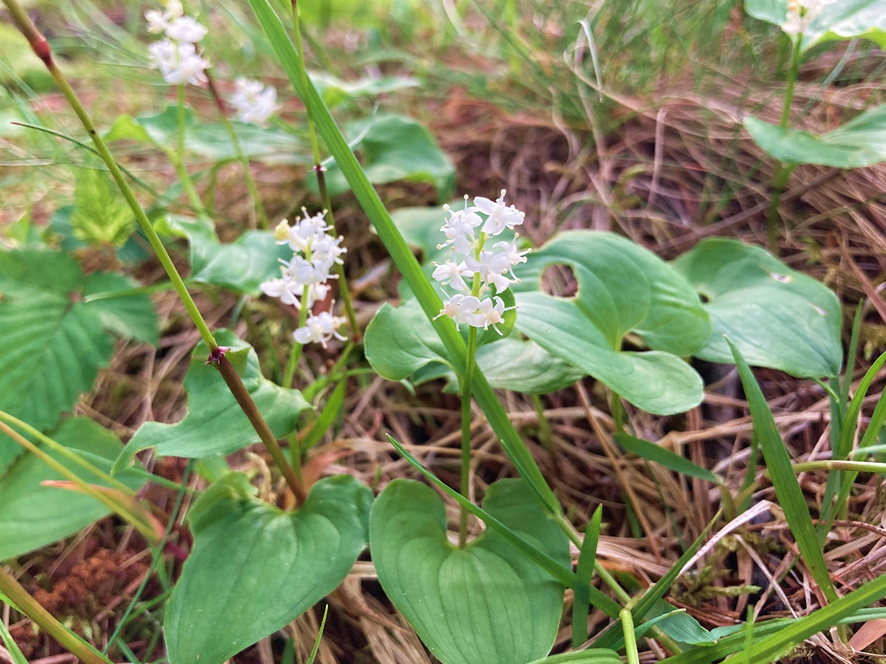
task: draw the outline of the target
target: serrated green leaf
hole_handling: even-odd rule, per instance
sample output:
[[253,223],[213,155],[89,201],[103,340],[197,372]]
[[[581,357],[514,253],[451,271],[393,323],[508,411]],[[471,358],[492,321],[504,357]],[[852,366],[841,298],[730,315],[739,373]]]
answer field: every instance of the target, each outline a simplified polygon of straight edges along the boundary
[[[814,164],[846,169],[871,166],[886,160],[886,105],[881,105],[862,113],[833,131],[822,134],[814,134],[799,129],[785,128],[748,116],[743,121],[745,127],[756,143],[771,156],[783,162],[805,164]],[[884,2],[884,15],[886,15],[886,2]]]
[[[139,294],[96,302],[83,302],[82,297],[88,286],[93,294],[121,282],[99,272],[85,278],[76,260],[62,253],[38,248],[26,248],[0,253],[0,333],[0,408],[42,430],[53,427],[62,413],[72,409],[81,393],[89,390],[100,368],[107,365],[113,352],[112,338],[106,330],[118,333],[132,332],[127,316],[135,312],[143,325],[149,320],[153,327],[141,331],[140,339],[156,338],[156,318],[151,316],[152,305],[148,296]],[[0,438],[0,476],[21,452],[21,448],[3,434]]]
[[372,494],[367,487],[351,476],[344,475],[322,480],[313,486],[304,505],[291,514],[254,499],[227,492],[205,498],[217,504],[199,507],[200,520],[191,521],[196,540],[166,610],[164,628],[170,664],[220,664],[242,650],[286,625],[339,585],[365,547]]
[[135,229],[136,221],[128,204],[105,173],[99,170],[79,169],[74,197],[74,206],[71,215],[71,227],[75,238],[92,244],[104,246],[122,247]]
[[[77,532],[90,523],[107,515],[109,511],[102,503],[85,494],[40,485],[43,481],[65,479],[32,454],[20,458],[0,481],[0,532],[4,533],[0,541],[0,561],[7,560],[40,548]],[[65,421],[52,438],[72,450],[88,455],[90,463],[107,472],[124,445],[113,433],[87,418],[74,418]],[[138,489],[145,481],[132,474],[124,472],[119,479],[133,489]],[[74,467],[70,469],[91,484],[107,486],[94,476]],[[52,457],[65,464],[66,460],[59,452],[44,450]]]
[[291,260],[292,252],[287,245],[278,245],[272,231],[246,231],[232,243],[222,244],[216,235],[213,222],[208,219],[196,219],[175,215],[171,215],[162,219],[157,225],[158,232],[187,238],[190,246],[191,280],[223,287],[242,293],[259,294],[262,281],[280,276],[280,260]]
[[[415,384],[442,377],[447,378],[452,386],[457,384],[456,376],[446,356],[442,343],[421,309],[413,299],[396,308],[386,304],[381,307],[367,328],[364,341],[367,360],[380,375],[390,380],[398,381],[415,375]],[[585,374],[568,363],[550,354],[534,342],[508,337],[480,347],[476,354],[476,362],[493,387],[527,393],[543,394],[561,389],[579,380]]]
[[[202,342],[194,350],[184,386],[188,394],[188,414],[179,422],[173,425],[146,421],[128,444],[115,465],[115,470],[124,467],[139,451],[153,447],[158,455],[192,458],[204,458],[219,454],[228,454],[260,441],[252,425],[237,403],[217,369],[205,363],[209,353]],[[253,348],[226,329],[214,333],[219,345],[231,347],[230,353],[246,350],[245,366],[237,369],[245,386],[276,437],[281,439],[296,428],[299,414],[309,406],[299,391],[279,387],[262,375],[257,356]]]
[[836,295],[820,282],[789,268],[762,248],[723,238],[712,238],[701,242],[692,250],[680,256],[673,265],[692,285],[705,302],[704,306],[711,318],[713,332],[705,345],[693,354],[709,362],[732,363],[732,354],[724,338],[726,334],[750,364],[778,369],[796,376],[809,377],[832,376],[839,374],[842,363],[841,326],[841,307]]
[[[705,342],[710,334],[710,324],[696,294],[679,274],[653,254],[624,238],[608,233],[585,231],[572,231],[560,234],[532,255],[517,275],[523,280],[515,288],[518,307],[516,328],[549,352],[597,379],[638,407],[657,414],[672,414],[685,411],[701,402],[703,382],[696,372],[677,355],[690,355]],[[578,284],[577,296],[569,299],[550,296],[541,291],[541,276],[546,267],[564,265],[572,269]],[[653,350],[646,352],[621,351],[624,336],[632,332],[640,336]]]
[[[521,664],[545,656],[553,644],[562,608],[563,586],[522,556],[495,531],[489,530],[462,549],[447,542],[444,503],[428,486],[409,480],[397,479],[390,483],[376,501],[371,514],[370,535],[374,563],[385,592],[430,649],[445,664]],[[503,480],[490,485],[483,508],[529,542],[568,568],[570,563],[568,541],[556,524],[545,516],[521,480]]]
[[100,299],[89,300],[88,305],[98,316],[104,329],[116,335],[150,344],[156,346],[159,342],[159,332],[157,314],[150,297],[146,294],[134,294],[130,291],[138,288],[139,284],[129,277],[119,274],[96,272],[85,278],[82,291],[84,297],[101,295]]
[[[857,38],[864,38],[876,42],[881,48],[886,48],[886,0],[832,0],[823,2],[820,14],[813,19],[803,36],[802,48],[804,52],[819,43]],[[787,15],[788,0],[745,0],[745,11],[755,18],[780,26],[786,21]]]
[[[425,182],[435,187],[440,198],[447,199],[452,193],[455,182],[455,169],[451,161],[440,149],[432,135],[423,125],[407,117],[391,114],[355,121],[346,125],[345,134],[352,139],[361,138],[353,147],[361,154],[366,177],[374,184],[382,184],[399,181]],[[349,190],[349,184],[334,161],[327,167],[326,180],[330,195],[339,195]],[[316,192],[316,177],[312,175],[308,181],[310,187]]]
[[[266,163],[289,164],[307,164],[312,162],[309,145],[285,131],[272,127],[264,128],[249,124],[231,121],[243,155],[249,159]],[[179,130],[179,110],[177,105],[169,105],[158,114],[140,116],[120,115],[104,135],[105,141],[130,140],[150,144],[164,151],[172,150],[177,143]],[[220,124],[198,121],[192,108],[185,107],[185,147],[188,152],[216,162],[235,160],[239,158],[226,128]]]

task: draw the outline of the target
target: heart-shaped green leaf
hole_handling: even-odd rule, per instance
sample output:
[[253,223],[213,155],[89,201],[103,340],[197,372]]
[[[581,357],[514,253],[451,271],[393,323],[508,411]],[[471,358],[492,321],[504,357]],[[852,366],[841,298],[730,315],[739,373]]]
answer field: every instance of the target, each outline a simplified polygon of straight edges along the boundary
[[216,285],[242,293],[259,294],[262,281],[280,276],[280,259],[287,260],[292,258],[292,252],[287,245],[278,245],[272,231],[246,231],[232,243],[222,244],[216,235],[214,225],[210,219],[199,219],[170,215],[157,224],[158,232],[185,237],[190,244],[191,280]]
[[[694,370],[678,357],[693,354],[710,336],[710,323],[697,295],[683,277],[655,255],[624,238],[610,233],[586,231],[571,231],[560,234],[538,251],[530,254],[528,263],[518,271],[523,283],[515,287],[518,307],[516,327],[545,350],[592,376],[638,407],[653,413],[666,415],[686,411],[702,400],[702,380]],[[541,292],[541,273],[553,264],[571,267],[578,284],[578,291],[574,298],[554,297]],[[653,351],[629,352],[621,350],[624,338],[629,332],[638,335]]]
[[[273,127],[264,128],[249,124],[232,121],[242,154],[251,160],[269,163],[292,164],[312,164],[310,145],[287,132]],[[128,115],[119,116],[104,137],[106,141],[129,140],[150,144],[166,152],[177,144],[179,129],[179,110],[177,105],[169,105],[158,114],[135,117]],[[240,158],[224,125],[198,121],[192,108],[185,108],[185,146],[188,152],[216,162],[234,160]]]
[[821,165],[847,169],[870,166],[886,160],[886,105],[881,105],[864,112],[833,131],[818,135],[797,129],[783,128],[749,116],[744,119],[744,126],[758,145],[771,156],[784,162]]
[[[78,532],[87,525],[107,515],[109,511],[102,503],[85,494],[40,485],[44,480],[66,480],[36,456],[28,455],[20,458],[0,481],[0,532],[4,533],[0,541],[0,562],[34,550]],[[91,463],[107,473],[123,446],[113,433],[87,418],[73,418],[65,421],[53,437],[55,441],[87,457]],[[102,486],[107,486],[93,475],[69,463],[59,452],[43,449],[50,456],[67,465],[87,482]],[[125,472],[118,478],[132,488],[138,489],[144,482],[136,476]]]
[[[856,38],[864,38],[875,42],[882,48],[886,48],[886,0],[832,0],[823,2],[820,14],[813,19],[803,36],[802,49],[806,51],[817,44],[828,41],[845,40]],[[788,0],[745,0],[745,10],[752,17],[780,26],[784,24],[787,18]]]
[[821,283],[802,273],[792,270],[761,248],[725,238],[713,238],[701,242],[692,250],[680,256],[673,265],[693,286],[705,302],[714,330],[704,347],[694,353],[697,357],[711,362],[732,363],[732,354],[724,338],[728,336],[749,364],[778,369],[796,376],[815,377],[838,375],[842,364],[841,327],[841,307],[836,295]]
[[[113,338],[108,331],[155,342],[157,338],[157,320],[148,295],[127,293],[136,283],[120,275],[96,273],[86,277],[75,260],[64,253],[37,248],[0,252],[0,340],[0,408],[42,430],[52,427],[58,420],[61,413],[72,409],[81,393],[89,390],[100,367],[107,365],[113,352]],[[4,435],[0,435],[0,476],[21,452],[21,447]],[[84,300],[86,295],[109,295],[108,299]],[[134,325],[144,326],[135,335]]]
[[290,514],[243,494],[236,481],[214,486],[198,503],[190,524],[196,541],[167,607],[164,625],[170,664],[218,664],[287,624],[339,585],[367,544],[368,513],[373,499],[370,489],[349,475],[324,479],[314,485],[303,507]]
[[[412,376],[416,384],[445,376],[453,385],[457,379],[440,340],[421,308],[415,300],[409,300],[396,308],[387,304],[380,308],[367,328],[364,340],[367,360],[380,375],[390,380],[401,380]],[[559,358],[553,356],[534,342],[508,337],[482,346],[477,350],[476,361],[491,385],[496,388],[536,394],[552,392],[572,384],[584,375],[581,371]]]
[[[374,185],[399,181],[424,182],[433,185],[444,200],[451,196],[455,180],[455,170],[451,161],[440,149],[432,135],[424,126],[408,117],[392,115],[380,115],[350,123],[345,127],[345,133],[350,140],[356,141],[352,147],[362,155],[365,174]],[[328,167],[326,179],[330,195],[338,195],[350,190],[347,181],[334,161]],[[312,176],[307,182],[316,192],[316,178]]]
[[[258,435],[237,403],[217,369],[207,364],[208,350],[202,342],[194,350],[184,386],[188,394],[188,414],[179,422],[173,425],[147,421],[129,442],[115,465],[115,469],[124,467],[139,451],[153,447],[158,455],[192,458],[205,458],[219,454],[229,454],[246,446],[260,442]],[[299,414],[309,406],[299,391],[280,387],[262,376],[257,355],[252,347],[228,330],[220,330],[214,334],[220,345],[230,347],[229,356],[236,351],[246,352],[245,367],[237,368],[245,386],[273,432],[278,438],[285,436],[296,428]]]
[[[410,623],[431,651],[445,664],[522,664],[545,656],[553,645],[562,609],[564,586],[534,565],[494,531],[489,530],[461,550],[447,539],[445,510],[441,499],[430,487],[411,480],[396,479],[389,484],[373,505],[370,523],[371,551],[380,582],[390,600]],[[565,566],[570,566],[568,539],[552,520],[545,516],[523,480],[503,480],[490,485],[483,508],[529,542]]]

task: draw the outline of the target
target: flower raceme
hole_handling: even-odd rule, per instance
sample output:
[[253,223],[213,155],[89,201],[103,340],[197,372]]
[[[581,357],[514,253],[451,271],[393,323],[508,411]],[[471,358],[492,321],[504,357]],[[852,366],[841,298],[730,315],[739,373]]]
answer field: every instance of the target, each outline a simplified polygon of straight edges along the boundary
[[456,291],[445,302],[439,316],[446,315],[453,319],[458,327],[462,324],[485,329],[491,327],[501,334],[497,325],[503,321],[504,312],[515,308],[506,306],[498,295],[518,280],[513,272],[514,266],[526,262],[525,256],[530,250],[519,250],[515,240],[494,242],[491,249],[485,248],[488,240],[523,223],[524,213],[505,203],[505,190],[501,194],[495,201],[482,197],[475,197],[470,208],[466,195],[464,210],[454,210],[444,207],[449,217],[441,229],[447,239],[437,248],[451,247],[453,257],[441,264],[437,264],[432,276],[444,286]]
[[788,0],[787,20],[781,27],[784,32],[789,35],[794,36],[804,33],[808,28],[811,23],[820,13],[822,9],[822,0]]
[[341,340],[346,340],[338,331],[347,319],[332,315],[331,309],[315,315],[312,310],[314,303],[326,300],[330,287],[327,280],[338,277],[330,272],[335,265],[343,263],[341,257],[347,250],[341,246],[341,238],[326,233],[332,228],[325,223],[325,211],[311,216],[303,209],[304,216],[291,225],[287,220],[281,221],[274,231],[278,244],[288,244],[294,253],[290,261],[281,261],[281,277],[263,282],[260,286],[262,292],[300,310],[304,305],[309,313],[305,321],[305,325],[294,332],[294,338],[300,345],[312,342],[319,343],[325,348],[328,341],[334,337]]
[[280,107],[277,103],[277,93],[274,87],[265,85],[258,81],[238,78],[236,82],[236,92],[230,99],[231,104],[235,107],[238,113],[238,118],[241,122],[254,124],[263,127],[267,125],[269,119]]
[[185,83],[198,84],[207,82],[205,71],[211,63],[198,52],[197,44],[207,35],[207,28],[192,18],[184,15],[184,11],[180,0],[166,0],[164,11],[150,10],[145,13],[145,18],[148,23],[148,31],[155,34],[164,33],[165,38],[151,45],[148,50],[153,66],[160,70],[161,74],[166,82],[172,85],[180,85]]

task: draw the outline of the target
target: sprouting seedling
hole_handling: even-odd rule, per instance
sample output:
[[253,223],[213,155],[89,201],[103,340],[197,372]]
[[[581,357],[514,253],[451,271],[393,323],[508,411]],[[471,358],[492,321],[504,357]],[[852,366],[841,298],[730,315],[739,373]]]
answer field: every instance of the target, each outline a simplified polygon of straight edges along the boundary
[[[472,327],[487,329],[491,327],[501,334],[496,326],[503,321],[504,312],[511,310],[498,295],[518,280],[512,268],[526,261],[525,256],[530,250],[520,251],[516,245],[516,234],[514,240],[496,242],[491,250],[484,248],[488,238],[497,236],[507,229],[512,230],[523,223],[525,214],[514,207],[506,205],[504,199],[506,191],[502,190],[500,197],[495,201],[482,197],[474,197],[474,206],[469,207],[466,195],[464,209],[453,211],[447,205],[443,208],[451,215],[441,229],[448,239],[437,248],[452,247],[453,258],[437,265],[432,277],[457,292],[445,301],[439,316],[446,315],[453,319],[457,325],[466,324]],[[466,276],[471,278],[471,286],[465,280]],[[486,215],[485,221],[478,213]],[[479,236],[474,232],[479,227]]]

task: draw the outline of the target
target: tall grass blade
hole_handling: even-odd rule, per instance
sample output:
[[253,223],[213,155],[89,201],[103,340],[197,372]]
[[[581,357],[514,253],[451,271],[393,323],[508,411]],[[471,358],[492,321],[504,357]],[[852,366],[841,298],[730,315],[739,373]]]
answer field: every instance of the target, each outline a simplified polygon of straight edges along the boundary
[[718,485],[723,484],[722,479],[711,471],[701,467],[684,457],[654,443],[626,434],[620,433],[613,436],[617,443],[625,450],[680,474],[708,481]]
[[28,664],[28,662],[7,628],[4,622],[0,619],[0,639],[11,656],[13,664]]
[[[457,331],[452,320],[445,316],[435,319],[442,307],[441,300],[391,218],[310,79],[303,85],[296,51],[281,22],[268,0],[248,0],[294,88],[302,99],[306,99],[311,107],[317,129],[349,184],[354,194],[443,343],[454,367],[465,366],[467,350],[465,341]],[[545,509],[553,514],[561,514],[559,503],[481,371],[476,370],[473,381],[473,394],[519,474],[526,480]]]
[[592,578],[602,519],[602,506],[598,506],[593,515],[586,530],[576,569],[572,615],[572,647],[577,650],[588,638],[587,620],[589,615],[590,595],[590,586]]
[[792,466],[790,457],[777,428],[773,415],[753,374],[738,350],[731,341],[727,339],[733,355],[748,402],[754,429],[780,505],[807,567],[829,602],[837,601],[837,594],[832,583],[804,496]]

